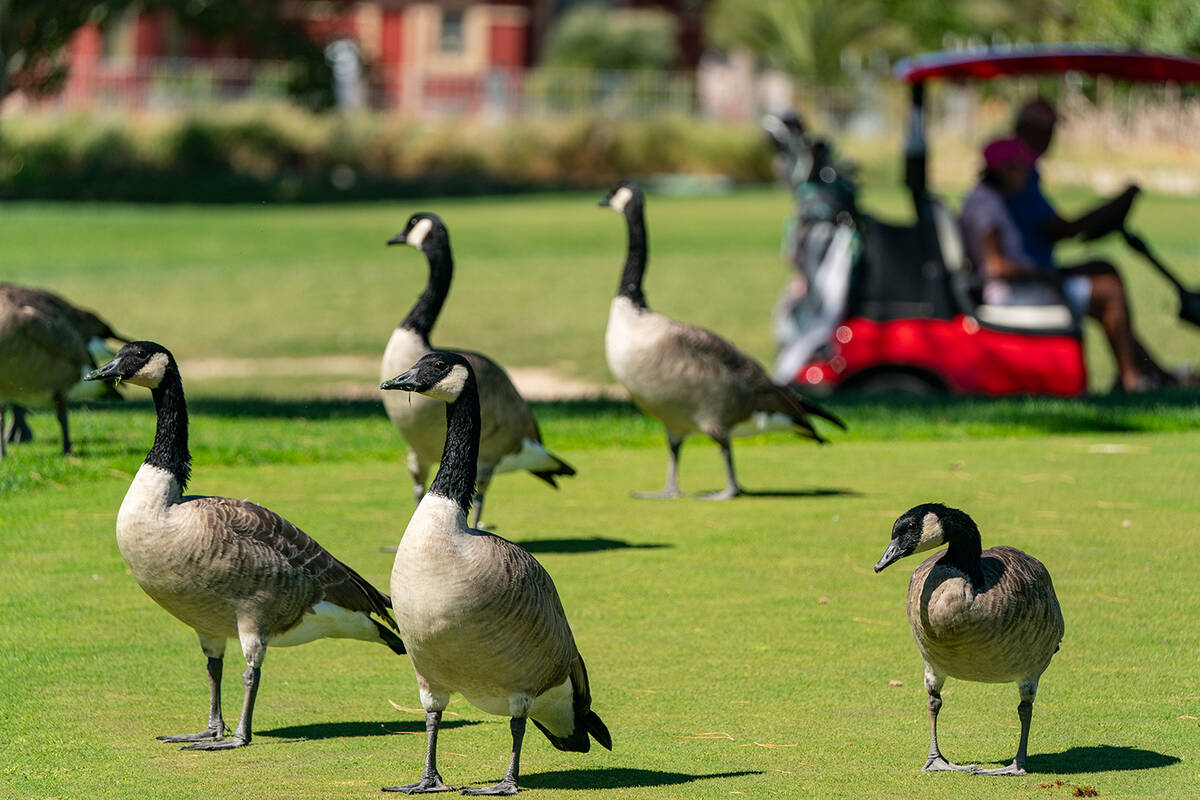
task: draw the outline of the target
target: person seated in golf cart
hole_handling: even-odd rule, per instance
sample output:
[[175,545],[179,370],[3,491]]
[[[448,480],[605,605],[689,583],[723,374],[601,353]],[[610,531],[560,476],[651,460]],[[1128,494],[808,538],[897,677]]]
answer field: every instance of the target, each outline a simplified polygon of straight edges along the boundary
[[985,166],[978,183],[964,201],[960,218],[965,250],[984,282],[983,299],[987,305],[1049,305],[1065,302],[1077,319],[1087,314],[1098,319],[1106,332],[1117,363],[1120,388],[1129,391],[1141,390],[1162,382],[1146,374],[1144,364],[1148,362],[1152,369],[1162,372],[1134,336],[1123,286],[1115,272],[1058,269],[1038,263],[1030,256],[1019,226],[1009,210],[1008,203],[1025,190],[1034,177],[1037,154],[1021,139],[1016,137],[990,142],[983,151]]
[[1015,139],[1025,145],[1031,157],[1024,184],[1004,197],[1005,205],[1019,234],[1025,260],[1041,270],[1050,282],[1057,284],[1067,304],[1078,319],[1087,314],[1100,322],[1109,341],[1118,368],[1118,385],[1125,390],[1136,390],[1174,383],[1176,379],[1160,367],[1134,335],[1126,291],[1122,279],[1111,263],[1097,259],[1066,267],[1056,266],[1053,253],[1056,242],[1078,236],[1091,239],[1120,228],[1139,189],[1132,184],[1117,197],[1072,220],[1064,219],[1043,194],[1037,162],[1051,144],[1058,115],[1046,99],[1037,98],[1023,104],[1016,117],[1014,127]]

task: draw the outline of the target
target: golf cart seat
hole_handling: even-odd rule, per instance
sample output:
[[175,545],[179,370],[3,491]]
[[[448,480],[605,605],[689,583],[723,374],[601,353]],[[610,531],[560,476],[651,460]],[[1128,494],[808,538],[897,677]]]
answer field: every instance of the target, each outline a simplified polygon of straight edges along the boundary
[[1069,308],[1061,303],[1037,305],[992,305],[981,302],[982,280],[966,256],[958,223],[942,203],[935,201],[931,204],[943,261],[950,275],[952,291],[961,310],[984,326],[1000,330],[1030,333],[1062,334],[1078,332],[1078,324]]

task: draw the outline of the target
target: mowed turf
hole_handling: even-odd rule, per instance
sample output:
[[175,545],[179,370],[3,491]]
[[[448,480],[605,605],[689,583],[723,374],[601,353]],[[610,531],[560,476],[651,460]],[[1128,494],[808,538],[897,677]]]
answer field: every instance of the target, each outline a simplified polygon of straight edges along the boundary
[[[448,225],[456,261],[455,282],[432,339],[437,344],[482,348],[507,366],[534,366],[596,381],[610,381],[603,359],[603,330],[625,253],[625,224],[617,214],[595,206],[602,192],[330,206],[258,206],[226,207],[6,204],[0,218],[0,238],[5,244],[1,279],[47,287],[98,311],[124,334],[163,342],[182,360],[314,356],[377,356],[427,280],[424,256],[411,248],[384,246],[414,211],[437,211]],[[651,258],[645,285],[651,307],[721,333],[770,366],[774,356],[769,317],[788,273],[779,256],[783,218],[792,211],[788,194],[780,188],[759,188],[723,196],[673,197],[651,194],[646,204]],[[1168,284],[1114,240],[1098,246],[1066,248],[1064,262],[1104,253],[1116,261],[1129,284],[1138,326],[1151,349],[1171,365],[1200,362],[1200,334],[1175,318],[1176,301]],[[1131,222],[1189,284],[1200,286],[1200,236],[1194,226],[1200,199],[1146,195],[1138,200]],[[316,389],[329,396],[353,381],[343,375],[334,382],[310,365],[284,375],[188,382],[193,394],[311,396]],[[1111,358],[1101,331],[1089,323],[1087,346],[1093,388],[1106,391],[1112,384]],[[898,186],[871,184],[864,195],[864,207],[898,220],[912,214]],[[1075,190],[1058,193],[1066,214],[1081,210],[1097,198]],[[353,384],[362,391],[377,377],[371,369]]]
[[[627,492],[661,486],[666,454],[646,427],[618,414],[579,424],[552,413],[546,435],[580,473],[555,493],[526,476],[501,476],[489,494],[487,522],[534,552],[555,578],[592,677],[595,706],[613,732],[614,753],[561,754],[533,732],[524,751],[522,786],[544,797],[1060,798],[1091,785],[1105,798],[1194,797],[1200,748],[1200,628],[1195,625],[1200,433],[1093,432],[982,439],[950,426],[945,440],[842,439],[823,449],[783,437],[741,443],[735,450],[745,486],[770,494],[726,503],[635,501]],[[152,414],[143,404],[92,409],[78,416],[79,459],[112,465],[5,493],[0,520],[4,568],[0,638],[0,795],[7,797],[206,798],[362,798],[419,775],[424,745],[422,714],[410,665],[381,646],[332,640],[267,652],[252,747],[226,753],[186,753],[152,737],[202,728],[208,699],[202,657],[193,633],[157,607],[132,581],[114,543],[115,512],[152,435]],[[921,665],[904,616],[905,587],[917,557],[872,575],[895,516],[915,503],[935,499],[967,509],[980,524],[985,545],[1014,544],[1041,558],[1053,575],[1066,618],[1066,638],[1043,680],[1035,711],[1027,778],[920,773],[928,742]],[[387,584],[391,554],[413,510],[398,443],[382,415],[326,416],[310,423],[195,403],[193,491],[251,498],[284,514],[381,587]],[[1017,737],[1016,689],[949,681],[940,731],[946,756],[964,763],[998,764],[1012,759]],[[449,783],[480,785],[500,778],[508,755],[508,725],[457,700],[447,713],[438,762]],[[723,482],[718,452],[698,442],[684,447],[681,478],[685,491],[713,490]],[[38,438],[3,469],[56,458],[52,418],[35,417]],[[225,667],[225,716],[232,725],[240,707],[240,654],[232,641]]]

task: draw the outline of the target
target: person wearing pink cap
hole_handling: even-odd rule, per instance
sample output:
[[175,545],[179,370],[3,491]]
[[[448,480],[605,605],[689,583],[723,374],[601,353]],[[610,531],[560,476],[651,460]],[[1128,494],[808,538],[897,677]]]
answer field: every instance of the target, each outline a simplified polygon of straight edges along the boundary
[[1146,365],[1164,375],[1134,336],[1123,285],[1114,271],[1107,273],[1085,267],[1068,270],[1058,269],[1051,263],[1039,263],[1030,257],[1022,232],[1010,211],[1010,199],[1026,190],[1033,177],[1038,153],[1019,137],[994,140],[983,151],[985,165],[979,181],[964,201],[960,219],[966,253],[984,281],[983,301],[990,305],[1047,305],[1065,302],[1077,319],[1085,315],[1095,317],[1105,330],[1117,364],[1119,388],[1128,391],[1144,390],[1156,384],[1143,369]]

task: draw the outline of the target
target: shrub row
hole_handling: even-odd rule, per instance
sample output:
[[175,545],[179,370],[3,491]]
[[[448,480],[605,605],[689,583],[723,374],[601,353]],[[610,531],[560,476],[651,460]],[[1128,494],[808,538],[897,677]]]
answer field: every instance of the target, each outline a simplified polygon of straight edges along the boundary
[[639,122],[583,118],[557,120],[416,122],[378,114],[354,115],[315,114],[286,106],[237,106],[177,113],[40,113],[11,115],[0,120],[0,197],[9,199],[98,200],[177,202],[319,201],[487,193],[549,188],[594,188],[628,176],[661,173],[720,174],[744,183],[771,180],[771,155],[762,135],[751,125],[733,126],[681,118],[661,118]]

